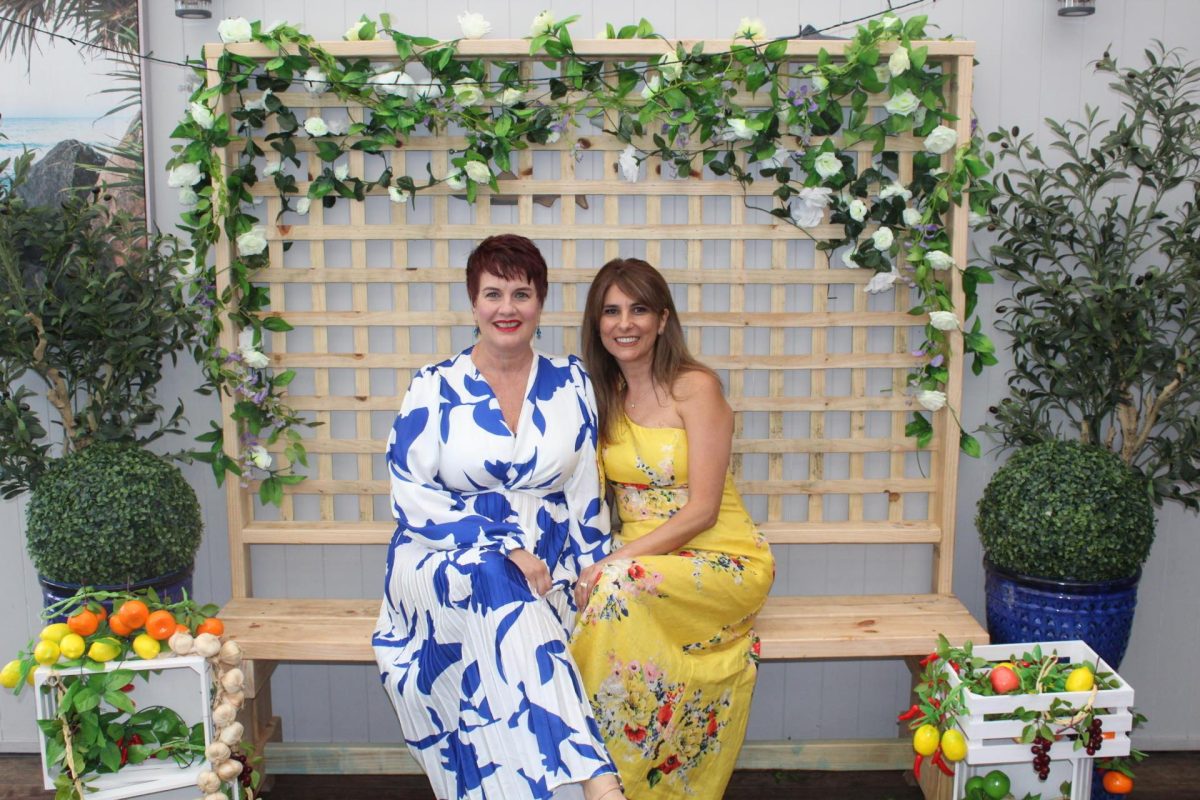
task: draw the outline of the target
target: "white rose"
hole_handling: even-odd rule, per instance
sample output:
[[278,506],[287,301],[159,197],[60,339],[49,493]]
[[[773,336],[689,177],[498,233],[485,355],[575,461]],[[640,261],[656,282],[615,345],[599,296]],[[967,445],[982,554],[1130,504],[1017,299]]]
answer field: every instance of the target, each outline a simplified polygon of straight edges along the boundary
[[899,94],[893,95],[885,104],[885,108],[889,114],[905,116],[910,115],[920,107],[920,102],[916,95],[910,90],[905,90]]
[[889,71],[892,76],[899,76],[909,69],[910,65],[909,51],[906,47],[900,46],[892,54],[889,58],[887,66]]
[[448,187],[453,190],[461,190],[465,188],[466,184],[461,172],[457,172],[446,177],[445,182]]
[[828,80],[823,75],[817,74],[812,77],[811,81],[814,92],[819,93],[826,91],[828,88]]
[[218,24],[218,33],[223,43],[230,44],[250,41],[252,37],[252,31],[250,23],[244,18],[227,18]]
[[480,14],[472,12],[465,12],[458,15],[457,19],[464,38],[469,39],[477,39],[482,37],[491,31],[492,27],[490,23]]
[[535,16],[530,29],[531,36],[539,36],[549,34],[555,24],[556,20],[552,11],[548,10],[543,10]]
[[467,161],[463,168],[467,176],[473,181],[477,183],[488,183],[491,178],[491,171],[485,163],[474,161]]
[[929,321],[931,326],[938,330],[948,331],[957,329],[959,325],[957,318],[953,312],[947,311],[934,311],[929,313],[930,319]]
[[629,182],[637,182],[639,178],[640,168],[640,161],[637,159],[636,150],[633,145],[627,145],[618,158],[618,164],[623,178]]
[[762,169],[777,169],[785,165],[790,158],[791,155],[787,148],[777,146],[774,152],[771,156],[760,161],[759,163]]
[[890,73],[887,64],[879,64],[874,69],[875,75],[878,81],[883,84],[887,84],[890,78]]
[[655,75],[646,81],[646,85],[641,92],[642,99],[649,100],[660,91],[661,81],[659,76]]
[[247,450],[248,458],[255,467],[265,470],[271,466],[272,458],[269,452],[262,445],[253,445]]
[[870,280],[864,290],[866,293],[875,294],[890,290],[895,282],[902,276],[894,268],[889,272],[877,272]]
[[958,136],[955,130],[945,126],[939,125],[924,138],[924,147],[926,151],[940,155],[950,151],[956,145]]
[[266,177],[272,176],[280,172],[282,167],[281,161],[278,159],[269,159],[266,164],[263,171],[263,176]]
[[349,175],[349,169],[348,164],[339,164],[334,169],[334,176],[339,180],[343,181],[347,179]]
[[892,245],[894,241],[894,235],[892,231],[889,227],[884,226],[877,229],[872,236],[872,240],[876,249],[882,251],[888,250]]
[[860,268],[859,264],[852,259],[857,253],[855,247],[847,250],[843,251],[842,257],[842,261],[845,266],[851,268]]
[[747,120],[740,118],[728,119],[728,127],[722,138],[727,141],[742,140],[751,140],[755,138],[756,133],[750,126]]
[[663,77],[669,81],[673,81],[678,80],[681,75],[683,66],[676,53],[672,52],[664,55],[658,60],[657,65],[659,70]]
[[814,167],[817,172],[822,178],[827,179],[832,177],[842,172],[843,168],[843,163],[835,152],[824,152],[817,156],[814,162]]
[[174,188],[187,187],[191,187],[201,179],[201,173],[198,165],[194,163],[183,163],[171,169],[168,174],[168,185]]
[[428,100],[435,100],[443,96],[445,92],[444,86],[440,82],[430,79],[426,83],[415,84],[415,92],[418,97]]
[[388,192],[389,198],[392,203],[399,204],[405,204],[408,200],[408,195],[396,186],[388,186]]
[[185,206],[193,206],[197,204],[199,200],[198,194],[189,187],[184,187],[179,190],[179,202]]
[[328,126],[321,116],[314,116],[306,119],[304,123],[304,129],[311,137],[319,137],[327,135],[329,132]]
[[373,76],[370,81],[378,93],[405,98],[409,97],[410,89],[414,83],[413,79],[403,70],[390,70]]
[[479,104],[483,99],[483,93],[477,81],[470,79],[463,79],[453,83],[452,90],[456,101],[464,107],[469,107]]
[[800,190],[793,201],[790,214],[793,221],[799,227],[810,227],[818,225],[822,222],[825,208],[829,205],[832,190],[825,187],[807,187]]
[[236,240],[237,249],[240,255],[247,256],[252,256],[260,254],[267,248],[266,229],[264,225],[255,225],[248,231],[238,236]]
[[303,197],[297,201],[295,210],[297,214],[306,215],[309,213],[311,205],[311,200],[307,197]]
[[902,213],[902,217],[904,224],[908,227],[914,227],[922,223],[922,215],[919,210],[912,208],[905,208]]
[[329,86],[327,76],[319,66],[313,66],[307,69],[303,77],[304,87],[307,92],[314,94],[319,94],[327,91]]
[[362,40],[364,29],[369,23],[364,19],[353,24],[342,37],[348,41],[355,41]]
[[899,183],[891,182],[880,191],[879,197],[882,201],[897,196],[903,197],[904,202],[910,200],[912,196],[912,192]]
[[523,98],[524,92],[518,88],[511,87],[504,90],[499,97],[499,101],[503,106],[510,107],[520,102]]
[[245,103],[244,108],[247,110],[265,110],[267,98],[273,94],[272,90],[268,88],[256,99]]
[[931,412],[935,412],[943,408],[946,404],[946,396],[944,392],[933,390],[923,390],[918,393],[917,398],[920,405]]
[[858,222],[862,222],[865,218],[868,211],[867,203],[859,198],[855,198],[847,205],[847,213],[852,219]]
[[765,24],[760,19],[756,18],[742,17],[734,36],[735,39],[743,39],[753,40],[765,38],[766,34]]
[[340,136],[346,134],[348,131],[349,124],[347,120],[341,119],[335,119],[327,122],[328,134]]
[[953,268],[955,264],[953,257],[949,254],[942,251],[928,251],[925,255],[925,260],[933,270],[943,270]]
[[269,358],[262,353],[254,344],[254,330],[247,329],[240,332],[239,337],[238,349],[244,363],[250,368],[261,369],[269,366]]
[[553,130],[547,135],[546,142],[548,144],[553,144],[560,140],[561,136],[561,132],[557,130]]
[[968,223],[970,227],[977,228],[987,224],[989,218],[976,212],[970,211],[968,217]]
[[189,104],[189,114],[199,127],[205,130],[211,129],[215,122],[214,112],[201,102],[193,102]]

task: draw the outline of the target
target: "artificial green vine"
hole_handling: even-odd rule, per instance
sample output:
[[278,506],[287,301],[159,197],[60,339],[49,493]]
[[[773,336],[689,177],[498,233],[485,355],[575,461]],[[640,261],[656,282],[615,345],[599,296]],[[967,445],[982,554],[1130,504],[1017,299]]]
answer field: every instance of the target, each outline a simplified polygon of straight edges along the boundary
[[[498,175],[512,169],[515,152],[568,137],[580,118],[589,117],[628,145],[618,160],[622,177],[636,182],[642,161],[656,155],[681,177],[706,169],[749,186],[756,181],[772,181],[775,206],[767,212],[807,234],[826,217],[842,234],[816,240],[820,251],[840,251],[844,265],[874,270],[867,292],[888,291],[897,281],[912,286],[919,302],[909,313],[926,319],[921,364],[907,376],[918,402],[928,413],[945,407],[950,331],[961,328],[975,374],[997,359],[975,313],[977,285],[992,280],[980,267],[955,264],[944,219],[960,203],[982,215],[995,192],[986,180],[992,161],[976,136],[959,143],[944,93],[950,76],[927,58],[925,16],[903,20],[890,13],[859,27],[839,63],[823,49],[814,64],[789,61],[787,40],[767,40],[760,23],[744,19],[728,52],[706,53],[699,43],[689,50],[654,33],[649,22],[606,30],[607,38],[663,40],[663,55],[649,62],[627,61],[613,67],[577,54],[565,21],[543,11],[531,26],[530,53],[554,73],[550,78],[523,79],[517,62],[462,56],[457,39],[445,42],[395,31],[386,13],[377,23],[364,16],[344,38],[392,40],[396,62],[381,69],[364,57],[335,57],[291,25],[227,20],[220,27],[225,43],[259,42],[277,54],[264,61],[225,49],[217,61],[217,80],[193,93],[188,114],[171,135],[179,140],[169,177],[188,207],[180,226],[191,235],[194,260],[189,276],[208,314],[200,357],[211,389],[235,398],[233,420],[241,433],[239,454],[226,454],[220,427],[201,435],[217,478],[255,468],[266,474],[259,497],[278,504],[285,484],[304,480],[291,466],[308,462],[297,428],[309,424],[285,403],[284,392],[294,372],[269,373],[261,332],[287,332],[291,326],[269,310],[269,293],[252,279],[268,263],[266,225],[252,213],[251,187],[270,177],[287,212],[306,214],[313,201],[327,205],[386,192],[394,204],[408,202],[430,187],[444,182],[473,202],[481,184],[499,192]],[[453,128],[462,131],[467,147],[453,155],[447,175],[397,175],[384,154],[407,135]],[[367,118],[341,127],[316,115],[301,120],[279,95],[301,87],[365,106]],[[889,139],[906,134],[922,140],[909,184],[897,182],[897,154],[888,150]],[[218,294],[208,254],[223,232],[235,246],[227,288]],[[336,162],[350,150],[384,159],[380,177],[367,181]],[[301,167],[296,141],[311,140],[319,164],[304,196],[290,167]],[[905,431],[925,448],[934,434],[927,413],[915,412]],[[866,142],[880,159],[860,175],[844,148]],[[237,353],[220,348],[218,338],[226,314],[242,332]],[[957,269],[967,300],[962,318],[954,308],[947,275]],[[478,15],[465,15],[464,36],[475,38],[491,27]],[[238,156],[223,177],[215,152],[234,147]],[[266,449],[284,437],[287,466],[280,468]],[[216,103],[222,95],[238,95],[235,111],[217,114]],[[888,93],[883,117],[872,114],[869,95]],[[962,431],[961,449],[978,456],[980,443]],[[255,143],[270,118],[277,129],[265,136],[270,154]],[[738,104],[746,92],[755,96],[751,107]]]

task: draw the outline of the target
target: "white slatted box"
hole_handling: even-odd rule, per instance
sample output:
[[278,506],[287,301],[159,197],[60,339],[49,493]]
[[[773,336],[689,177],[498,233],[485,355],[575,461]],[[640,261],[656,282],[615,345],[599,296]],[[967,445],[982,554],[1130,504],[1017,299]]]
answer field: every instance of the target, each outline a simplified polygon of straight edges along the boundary
[[[212,735],[211,708],[212,675],[209,664],[200,656],[174,656],[147,661],[138,659],[121,662],[107,662],[104,670],[128,669],[136,672],[155,671],[146,681],[140,676],[135,677],[129,695],[138,709],[154,706],[165,706],[177,712],[189,727],[203,723],[205,745],[210,744]],[[201,771],[208,768],[208,762],[202,756],[190,766],[181,768],[173,760],[159,761],[151,758],[142,764],[125,766],[116,773],[95,776],[86,783],[97,790],[86,795],[89,800],[117,800],[134,797],[162,800],[193,800],[200,794],[195,784]],[[42,691],[47,680],[52,674],[68,675],[85,673],[82,668],[56,670],[43,666],[36,670],[34,679],[37,714],[39,719],[54,719],[57,703],[56,693],[52,690]],[[56,765],[52,771],[45,762],[46,740],[39,726],[39,743],[41,748],[44,785],[46,789],[54,789],[54,780],[60,772]],[[102,707],[112,708],[102,702]]]
[[[1038,646],[1044,655],[1056,654],[1074,666],[1088,661],[1095,665],[1098,673],[1110,673],[1118,688],[1098,690],[1092,706],[1107,712],[1099,715],[1105,734],[1112,733],[1113,738],[1105,738],[1095,756],[1088,756],[1085,749],[1075,749],[1074,742],[1064,738],[1052,743],[1050,750],[1051,772],[1046,782],[1039,781],[1032,767],[1031,743],[1018,743],[1026,723],[1015,719],[985,719],[989,716],[1014,713],[1018,707],[1030,711],[1046,711],[1056,698],[1077,709],[1085,706],[1091,692],[1074,692],[985,696],[964,690],[963,697],[967,712],[957,720],[967,742],[967,756],[957,767],[954,785],[955,798],[964,796],[966,780],[998,768],[1008,775],[1012,783],[1011,791],[1017,798],[1029,793],[1056,794],[1059,785],[1066,779],[1072,782],[1071,800],[1086,800],[1090,795],[1094,759],[1129,755],[1131,745],[1129,736],[1133,722],[1131,707],[1134,701],[1134,689],[1083,641],[1072,641],[986,645],[973,647],[973,655],[992,661],[1015,661]],[[960,684],[957,674],[945,664],[946,673],[952,687]]]

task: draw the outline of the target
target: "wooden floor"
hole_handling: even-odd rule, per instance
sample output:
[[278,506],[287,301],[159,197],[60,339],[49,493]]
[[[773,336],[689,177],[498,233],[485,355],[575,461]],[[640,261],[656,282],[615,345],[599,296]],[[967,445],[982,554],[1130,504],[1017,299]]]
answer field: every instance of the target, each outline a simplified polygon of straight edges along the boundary
[[[724,800],[905,800],[920,800],[922,793],[907,784],[903,775],[897,772],[795,772],[737,771]],[[361,797],[376,800],[432,800],[433,796],[423,778],[404,776],[278,776],[272,791],[263,796],[269,800],[338,800],[342,798]],[[1181,800],[1200,798],[1200,753],[1190,752],[1154,753],[1138,770],[1135,800]],[[49,800],[54,793],[41,791],[38,759],[33,756],[0,755],[0,800]]]

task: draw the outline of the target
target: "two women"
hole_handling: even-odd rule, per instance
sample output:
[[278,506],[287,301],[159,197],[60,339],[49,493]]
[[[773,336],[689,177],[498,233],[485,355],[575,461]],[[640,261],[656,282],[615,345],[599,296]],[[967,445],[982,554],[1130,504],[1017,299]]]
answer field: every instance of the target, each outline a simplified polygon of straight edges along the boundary
[[[770,553],[757,537],[727,474],[733,420],[715,375],[689,357],[665,281],[643,261],[609,263],[592,286],[585,315],[585,355],[600,381],[593,385],[577,359],[544,356],[531,348],[547,286],[545,262],[530,241],[512,235],[485,239],[468,260],[467,285],[480,338],[472,348],[413,377],[386,451],[397,527],[388,555],[385,595],[373,643],[385,686],[397,711],[411,752],[421,762],[439,798],[550,798],[582,794],[585,800],[622,800],[613,758],[630,797],[720,797],[744,733],[754,679],[750,623],[771,582]],[[623,522],[619,551],[609,555],[608,514],[596,457],[599,440]],[[580,610],[582,623],[569,653],[567,642]]]

